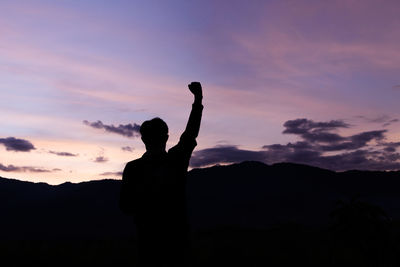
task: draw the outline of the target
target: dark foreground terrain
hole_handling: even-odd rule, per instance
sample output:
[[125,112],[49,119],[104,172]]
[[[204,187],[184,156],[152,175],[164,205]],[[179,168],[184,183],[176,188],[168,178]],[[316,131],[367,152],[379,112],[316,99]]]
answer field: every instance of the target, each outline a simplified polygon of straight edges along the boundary
[[[188,205],[192,230],[193,261],[195,266],[226,265],[254,266],[400,266],[400,172],[371,172],[351,171],[339,173],[303,165],[283,163],[270,166],[257,162],[244,162],[239,164],[191,170],[188,179]],[[66,183],[57,186],[0,178],[0,261],[12,263],[1,266],[36,265],[68,266],[77,265],[136,266],[135,235],[132,219],[118,211],[118,200],[120,181],[114,180],[94,181],[76,184]]]

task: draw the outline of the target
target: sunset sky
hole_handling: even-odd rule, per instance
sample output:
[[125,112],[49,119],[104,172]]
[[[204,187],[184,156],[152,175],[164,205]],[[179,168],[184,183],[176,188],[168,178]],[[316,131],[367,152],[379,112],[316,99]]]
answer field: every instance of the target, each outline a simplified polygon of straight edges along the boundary
[[251,160],[259,160],[269,164],[284,161],[303,163],[340,171],[350,169],[372,169],[387,170],[400,169],[400,4],[398,0],[375,1],[363,0],[321,1],[284,0],[270,1],[187,1],[105,1],[100,0],[64,1],[14,1],[1,0],[0,8],[0,176],[53,184],[119,177],[125,163],[143,155],[144,148],[137,131],[143,121],[158,116],[168,123],[170,131],[169,147],[175,145],[185,127],[193,99],[186,85],[192,81],[201,81],[204,92],[204,112],[198,143],[191,162],[191,168]]

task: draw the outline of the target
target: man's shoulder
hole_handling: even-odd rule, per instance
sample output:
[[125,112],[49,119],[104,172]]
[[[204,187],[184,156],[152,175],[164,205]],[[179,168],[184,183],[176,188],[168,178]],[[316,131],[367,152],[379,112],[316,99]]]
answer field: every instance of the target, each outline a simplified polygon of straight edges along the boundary
[[138,158],[128,162],[126,165],[135,165],[139,164],[143,162],[143,158],[141,157],[139,158]]
[[123,171],[123,179],[128,180],[129,180],[134,176],[135,176],[140,173],[141,173],[142,165],[143,165],[142,160],[143,159],[139,158],[126,163],[125,167]]
[[125,168],[127,169],[134,168],[139,166],[143,163],[143,159],[141,158],[140,158],[130,161],[127,163],[126,164]]
[[180,139],[179,143],[173,147],[168,150],[168,155],[171,155],[185,153],[183,154],[191,153],[197,145],[196,139],[194,138],[189,138],[187,137],[183,134]]

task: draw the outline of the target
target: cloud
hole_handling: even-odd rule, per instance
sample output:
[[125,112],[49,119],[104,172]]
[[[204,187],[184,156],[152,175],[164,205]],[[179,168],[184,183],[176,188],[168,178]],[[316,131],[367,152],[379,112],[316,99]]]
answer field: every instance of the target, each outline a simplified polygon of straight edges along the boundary
[[75,154],[68,152],[63,152],[51,151],[47,151],[51,154],[54,154],[60,156],[75,157],[79,155],[80,154]]
[[364,132],[349,137],[349,138],[353,144],[354,143],[357,148],[365,146],[367,143],[373,140],[377,140],[378,141],[384,139],[384,133],[388,131],[386,130],[375,130],[377,131],[372,131]]
[[[252,151],[239,149],[235,146],[225,147],[217,147],[196,151],[193,155],[190,164],[191,167],[203,167],[216,164],[225,163],[235,163],[247,160],[255,160],[271,164],[279,162],[289,162],[305,164],[338,171],[354,169],[367,170],[389,170],[400,169],[400,154],[393,151],[389,152],[385,150],[378,151],[360,150],[362,149],[349,152],[345,152],[329,156],[323,155],[320,151],[311,149],[300,149],[290,144],[284,145],[280,145],[276,144],[268,146],[267,150]],[[234,151],[234,156],[229,155]],[[207,153],[212,151],[211,156]]]
[[387,130],[370,131],[357,134],[347,137],[342,136],[337,133],[331,132],[343,128],[349,128],[350,125],[340,120],[332,120],[328,122],[316,122],[303,118],[301,119],[289,120],[284,123],[285,130],[282,132],[285,134],[294,134],[300,136],[306,142],[310,142],[309,146],[314,146],[313,150],[324,151],[333,151],[359,149],[367,145],[367,143],[373,140],[379,141],[384,138],[384,134]]
[[357,151],[347,152],[331,156],[325,156],[317,158],[310,164],[313,165],[318,166],[329,169],[338,170],[360,169],[361,170],[392,170],[400,168],[400,164],[398,161],[400,158],[400,153],[387,153],[384,151],[377,151],[359,150],[355,150]]
[[362,119],[366,122],[371,123],[381,123],[383,128],[384,127],[390,126],[390,125],[399,121],[399,119],[390,117],[390,116],[384,114],[379,116],[370,118],[371,117],[361,116],[357,116],[357,117]]
[[133,152],[134,148],[129,146],[125,146],[120,148],[123,149],[121,150],[128,152]]
[[392,123],[399,122],[399,119],[392,119],[386,122],[381,126],[386,127],[392,124]]
[[0,163],[0,170],[6,172],[27,172],[42,173],[46,173],[55,171],[59,171],[61,169],[56,169],[50,170],[42,168],[28,166],[24,166],[4,165]]
[[108,161],[108,158],[107,158],[103,156],[99,156],[97,157],[92,161],[99,163],[103,163]]
[[331,133],[339,128],[349,128],[349,125],[341,121],[320,122],[304,119],[298,119],[284,122],[285,129],[282,133],[289,133],[297,135],[304,140],[293,143],[264,145],[261,150],[253,151],[240,149],[236,146],[218,146],[201,150],[194,152],[190,163],[191,167],[201,167],[221,163],[233,163],[248,160],[256,160],[271,164],[279,162],[290,162],[306,164],[339,171],[351,169],[374,170],[391,170],[400,168],[400,154],[396,152],[398,147],[400,147],[400,142],[384,142],[386,130],[379,130],[362,132],[349,136],[343,136],[337,133]]
[[300,118],[300,119],[291,120],[287,121],[284,123],[284,127],[286,128],[283,133],[289,133],[300,134],[307,133],[311,131],[318,131],[316,132],[327,130],[331,130],[339,128],[348,128],[350,125],[340,120],[332,120],[328,122],[316,122],[304,118]]
[[318,148],[322,151],[331,151],[348,150],[352,150],[361,148],[367,146],[368,142],[369,142],[373,140],[379,141],[383,139],[384,137],[384,133],[388,131],[386,130],[380,130],[376,131],[372,131],[364,132],[348,137],[342,137],[342,141],[340,142],[335,142],[328,145],[319,145]]
[[127,124],[125,125],[121,124],[117,126],[104,124],[99,120],[95,122],[90,122],[86,120],[83,121],[84,124],[96,129],[102,129],[106,131],[107,132],[114,133],[127,137],[136,137],[140,136],[140,125],[136,124],[137,123],[131,124]]
[[387,152],[395,152],[398,147],[400,146],[400,142],[383,142],[378,145],[385,147],[382,149]]
[[99,174],[102,176],[122,176],[122,172],[105,172],[103,173]]
[[248,160],[260,161],[264,161],[265,157],[264,155],[264,151],[258,151],[242,150],[237,148],[237,146],[216,146],[218,147],[204,149],[194,152],[190,162],[191,167],[200,167],[220,163],[230,163],[243,161]]
[[310,143],[304,141],[300,141],[302,142],[290,143],[283,145],[279,144],[267,145],[263,146],[265,158],[264,159],[265,162],[297,162],[302,161],[309,162],[314,161],[315,158],[320,157],[322,153],[315,148],[317,147]]
[[14,137],[9,137],[5,138],[0,138],[0,144],[3,144],[6,148],[6,150],[11,151],[24,152],[28,152],[35,149],[34,145],[29,141],[27,140],[22,139],[18,139]]
[[343,140],[341,136],[335,133],[328,132],[334,130],[341,128],[348,128],[350,125],[340,120],[334,120],[327,122],[316,122],[303,118],[301,119],[289,120],[284,123],[284,127],[287,128],[282,132],[285,134],[293,134],[300,135],[303,139],[314,142],[318,141],[323,142],[335,142]]

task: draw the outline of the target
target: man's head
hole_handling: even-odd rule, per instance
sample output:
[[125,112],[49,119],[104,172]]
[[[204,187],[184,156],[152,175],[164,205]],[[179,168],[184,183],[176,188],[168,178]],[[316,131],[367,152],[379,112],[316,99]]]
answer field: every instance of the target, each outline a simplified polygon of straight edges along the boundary
[[166,143],[168,139],[168,127],[166,123],[162,119],[158,118],[153,118],[153,119],[143,122],[140,128],[141,138],[145,145],[147,150],[156,151],[160,150],[165,151]]

